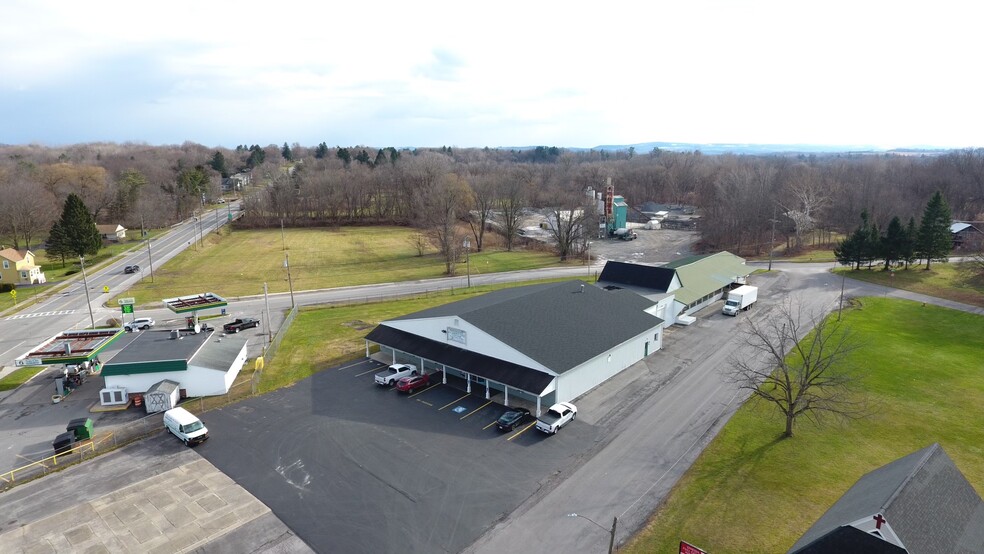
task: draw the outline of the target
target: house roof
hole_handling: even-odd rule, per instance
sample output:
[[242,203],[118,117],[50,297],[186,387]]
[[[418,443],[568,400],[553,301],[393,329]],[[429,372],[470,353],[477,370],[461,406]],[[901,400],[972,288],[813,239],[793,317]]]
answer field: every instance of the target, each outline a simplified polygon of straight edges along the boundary
[[811,552],[803,549],[838,527],[881,514],[910,554],[936,552],[984,552],[984,502],[939,445],[933,445],[896,460],[861,477],[794,545],[790,552]]
[[470,373],[538,395],[551,383],[555,377],[544,372],[466,350],[449,344],[431,340],[400,330],[383,325],[379,325],[367,335],[366,339],[406,352],[410,352],[436,362],[452,367],[464,369]]
[[667,264],[663,267],[674,269],[680,280],[681,288],[673,291],[677,300],[684,304],[690,304],[707,295],[715,292],[735,282],[740,278],[747,277],[753,270],[744,264],[744,259],[725,251],[713,254],[687,257]]
[[963,222],[953,222],[950,228],[951,233],[959,233],[966,230],[970,229],[978,232],[982,232],[976,227],[972,223]]
[[605,283],[611,283],[661,291],[667,291],[676,272],[671,268],[641,264],[637,264],[613,261],[607,261],[598,280],[600,287]]
[[426,319],[440,317],[458,317],[557,373],[563,373],[606,351],[662,324],[663,320],[644,311],[655,303],[635,293],[612,294],[578,280],[509,288],[399,317],[394,320]]
[[124,226],[117,224],[106,224],[104,225],[96,225],[97,230],[101,234],[115,233],[121,230],[125,230]]
[[848,525],[844,525],[834,529],[797,551],[797,554],[905,554],[906,550],[887,541],[877,536]]
[[24,260],[26,255],[26,251],[23,253],[19,251],[12,248],[7,248],[0,251],[0,256],[12,262],[16,262]]
[[180,339],[172,339],[170,330],[148,330],[142,332],[108,361],[101,370],[104,376],[177,371],[187,370],[188,361],[206,344],[208,337],[213,333],[187,334],[179,334]]

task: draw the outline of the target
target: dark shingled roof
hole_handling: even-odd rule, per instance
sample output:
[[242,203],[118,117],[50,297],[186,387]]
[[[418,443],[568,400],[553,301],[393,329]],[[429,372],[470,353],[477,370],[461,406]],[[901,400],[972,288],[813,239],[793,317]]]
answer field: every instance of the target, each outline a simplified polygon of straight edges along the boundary
[[543,372],[462,349],[446,343],[435,341],[383,325],[378,325],[365,339],[418,355],[430,360],[449,366],[462,369],[470,373],[538,395],[550,384],[554,377]]
[[838,527],[814,541],[797,552],[797,554],[905,554],[906,550],[891,543],[881,538],[851,526],[845,526]]
[[880,513],[911,554],[943,552],[984,552],[984,503],[975,490],[938,444],[934,444],[863,475],[797,542],[789,552],[807,552],[806,547],[836,528]]
[[502,289],[480,296],[402,316],[395,320],[427,319],[437,317],[457,317],[464,320],[557,373],[563,373],[608,350],[662,324],[663,320],[644,311],[655,304],[636,293],[613,294],[578,280]]
[[666,292],[671,283],[676,272],[672,269],[643,264],[637,264],[613,261],[607,261],[599,278],[599,283],[611,283],[651,289]]

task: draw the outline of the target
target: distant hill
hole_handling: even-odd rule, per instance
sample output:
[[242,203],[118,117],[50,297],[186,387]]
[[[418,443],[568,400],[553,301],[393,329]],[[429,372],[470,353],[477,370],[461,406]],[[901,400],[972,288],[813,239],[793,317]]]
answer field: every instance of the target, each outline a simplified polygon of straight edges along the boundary
[[[647,142],[634,144],[614,145],[599,145],[591,148],[577,147],[560,147],[570,151],[626,151],[633,146],[636,155],[647,154],[655,148],[666,151],[681,152],[699,151],[704,154],[713,155],[729,154],[742,155],[769,155],[824,154],[847,153],[858,155],[871,154],[890,154],[910,156],[934,156],[943,154],[951,150],[928,146],[889,149],[866,145],[828,145],[806,144],[762,144],[740,143],[696,143],[674,142]],[[534,150],[536,146],[499,148],[508,150]]]

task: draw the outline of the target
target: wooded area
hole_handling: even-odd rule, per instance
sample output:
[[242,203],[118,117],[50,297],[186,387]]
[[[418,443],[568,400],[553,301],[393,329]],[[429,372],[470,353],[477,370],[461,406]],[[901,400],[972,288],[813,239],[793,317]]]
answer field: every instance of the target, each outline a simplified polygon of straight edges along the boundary
[[520,208],[552,209],[557,219],[571,216],[573,208],[589,205],[586,189],[603,190],[608,176],[631,207],[647,202],[696,206],[700,216],[701,248],[750,255],[765,253],[775,223],[776,242],[784,241],[791,249],[814,243],[830,243],[833,235],[851,233],[865,209],[872,225],[884,230],[895,216],[904,222],[918,217],[934,193],[941,190],[955,220],[984,221],[984,149],[957,151],[936,155],[860,154],[746,156],[706,155],[696,152],[575,151],[551,147],[516,150],[439,148],[415,149],[281,145],[210,148],[189,142],[176,147],[129,144],[87,144],[60,148],[33,146],[0,146],[0,241],[15,248],[34,247],[43,241],[69,193],[78,194],[99,223],[120,223],[131,229],[163,227],[189,217],[208,200],[220,197],[222,178],[243,169],[251,173],[253,186],[241,192],[246,212],[241,224],[254,227],[309,226],[393,223],[427,229],[444,250],[457,248],[453,237],[447,236],[452,222],[471,223],[475,249],[480,249],[487,222],[494,220],[510,245],[517,232]]

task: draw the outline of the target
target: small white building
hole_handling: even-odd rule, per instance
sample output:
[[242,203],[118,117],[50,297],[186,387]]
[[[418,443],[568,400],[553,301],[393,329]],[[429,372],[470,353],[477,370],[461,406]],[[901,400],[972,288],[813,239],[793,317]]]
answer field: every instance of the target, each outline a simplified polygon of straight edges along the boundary
[[118,224],[109,224],[107,225],[98,225],[96,226],[102,240],[110,242],[119,242],[126,239],[126,228]]
[[136,393],[145,393],[162,380],[168,380],[178,383],[183,396],[193,397],[222,395],[228,392],[246,361],[247,337],[241,334],[225,336],[213,331],[195,334],[174,330],[148,330],[141,333],[104,365],[101,371],[107,389],[125,389],[130,396]]
[[627,291],[608,292],[578,280],[504,289],[382,322],[366,338],[368,355],[372,344],[378,345],[387,362],[413,363],[427,371],[440,371],[445,382],[449,376],[463,380],[468,391],[484,389],[486,397],[502,392],[506,406],[516,396],[536,404],[538,414],[542,406],[575,399],[661,348],[663,321],[654,314],[655,303],[635,293]]

